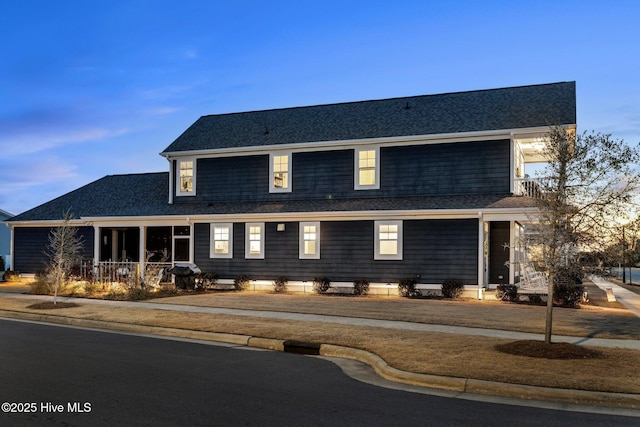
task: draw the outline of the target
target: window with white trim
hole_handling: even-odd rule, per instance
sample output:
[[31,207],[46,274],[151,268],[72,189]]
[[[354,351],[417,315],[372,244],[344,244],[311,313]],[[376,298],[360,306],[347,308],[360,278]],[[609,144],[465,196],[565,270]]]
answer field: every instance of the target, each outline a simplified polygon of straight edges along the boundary
[[245,258],[264,259],[264,244],[265,228],[264,223],[245,223]]
[[374,239],[375,247],[374,260],[402,260],[403,256],[403,242],[402,221],[375,221],[375,237]]
[[195,181],[196,171],[196,159],[182,159],[177,161],[178,176],[177,189],[177,196],[186,196],[195,195],[196,186],[195,188],[196,179]]
[[210,258],[233,258],[233,223],[212,223],[210,226]]
[[320,222],[301,222],[299,225],[299,259],[320,259]]
[[286,153],[270,154],[270,175],[271,179],[270,184],[270,192],[291,192],[291,152]]
[[354,162],[355,160],[354,169],[355,173],[354,180],[356,190],[379,189],[380,185],[379,179],[380,175],[380,152],[379,147],[367,147],[365,148],[359,148],[355,149]]

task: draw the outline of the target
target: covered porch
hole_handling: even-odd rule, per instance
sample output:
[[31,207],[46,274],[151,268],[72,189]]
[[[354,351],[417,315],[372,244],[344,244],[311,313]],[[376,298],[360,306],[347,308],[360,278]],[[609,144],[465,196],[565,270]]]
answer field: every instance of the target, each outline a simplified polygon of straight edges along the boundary
[[182,224],[147,224],[94,222],[93,274],[98,278],[104,279],[123,280],[134,274],[144,279],[145,271],[149,265],[157,265],[167,270],[177,263],[186,262],[193,262],[193,254],[192,241],[193,229],[192,225],[183,220]]

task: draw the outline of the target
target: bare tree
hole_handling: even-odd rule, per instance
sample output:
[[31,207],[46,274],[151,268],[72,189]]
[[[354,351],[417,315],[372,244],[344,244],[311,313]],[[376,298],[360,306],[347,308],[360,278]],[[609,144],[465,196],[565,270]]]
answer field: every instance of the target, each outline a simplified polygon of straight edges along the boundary
[[609,241],[612,223],[628,209],[639,186],[640,180],[636,167],[640,157],[638,147],[630,147],[621,140],[612,139],[610,135],[591,133],[576,134],[561,127],[551,127],[544,152],[547,164],[538,180],[544,195],[536,199],[539,214],[537,226],[537,241],[543,249],[543,263],[548,275],[548,291],[545,334],[545,343],[551,344],[554,286],[560,271],[578,267],[577,257],[580,249],[595,249],[599,245]]
[[63,215],[63,225],[52,229],[49,234],[49,245],[46,249],[50,259],[49,269],[54,278],[54,305],[56,302],[58,291],[66,281],[71,270],[75,263],[77,263],[79,254],[82,248],[82,240],[78,233],[78,228],[71,225],[73,215],[68,209]]

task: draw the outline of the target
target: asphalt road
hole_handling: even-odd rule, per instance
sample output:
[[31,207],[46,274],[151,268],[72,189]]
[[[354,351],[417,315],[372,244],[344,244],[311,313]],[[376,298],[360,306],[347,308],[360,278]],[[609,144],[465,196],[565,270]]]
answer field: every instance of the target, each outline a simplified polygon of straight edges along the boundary
[[133,425],[310,426],[438,426],[442,425],[539,426],[597,425],[608,426],[639,425],[639,418],[561,411],[448,398],[388,389],[360,382],[346,376],[338,366],[321,358],[235,347],[202,344],[5,320],[0,320],[0,426],[41,425]]

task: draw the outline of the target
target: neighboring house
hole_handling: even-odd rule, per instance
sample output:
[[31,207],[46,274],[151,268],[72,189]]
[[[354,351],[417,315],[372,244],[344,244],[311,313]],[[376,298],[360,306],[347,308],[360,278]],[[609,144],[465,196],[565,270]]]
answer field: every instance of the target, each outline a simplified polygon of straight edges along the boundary
[[[9,229],[3,225],[0,228],[0,255],[3,261],[0,264],[0,271],[3,271],[3,264],[5,270],[10,269],[10,259],[11,237],[11,233]],[[0,221],[4,221],[14,216],[6,211],[0,209]]]
[[281,275],[288,277],[290,285],[310,285],[314,277],[326,276],[334,283],[363,278],[384,287],[406,277],[417,277],[422,288],[437,287],[446,279],[461,279],[468,289],[481,291],[490,284],[519,282],[521,228],[536,212],[532,197],[535,183],[524,178],[525,163],[540,161],[541,138],[553,124],[576,128],[575,81],[549,84],[207,116],[200,118],[160,154],[168,160],[168,172],[108,176],[10,219],[14,243],[12,257],[16,270],[29,274],[44,266],[43,252],[50,228],[60,224],[62,212],[71,209],[85,243],[83,256],[101,263],[125,259],[144,264],[146,253],[167,254],[170,262],[191,262],[228,280],[240,274],[268,282]]

